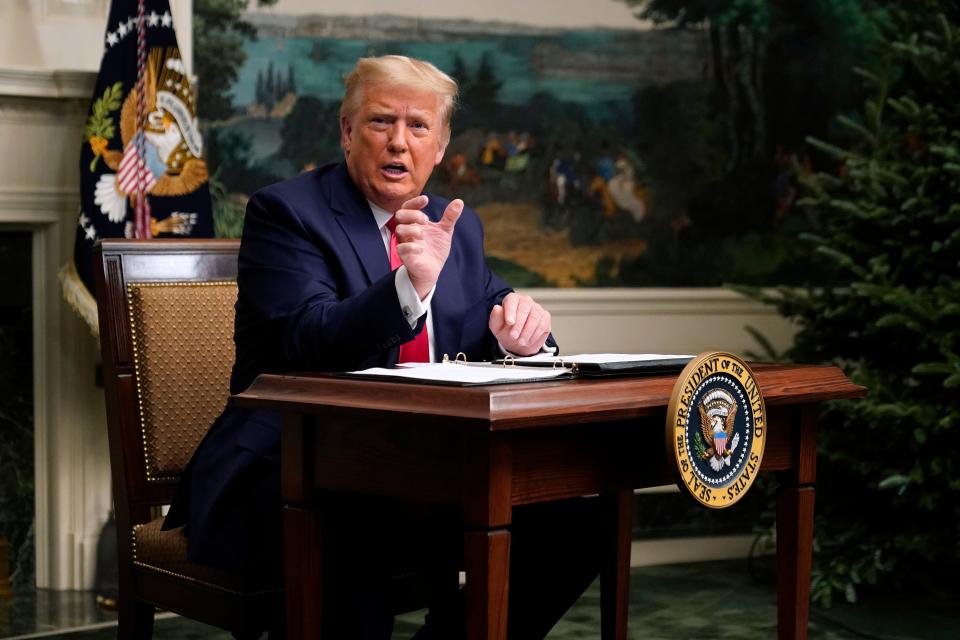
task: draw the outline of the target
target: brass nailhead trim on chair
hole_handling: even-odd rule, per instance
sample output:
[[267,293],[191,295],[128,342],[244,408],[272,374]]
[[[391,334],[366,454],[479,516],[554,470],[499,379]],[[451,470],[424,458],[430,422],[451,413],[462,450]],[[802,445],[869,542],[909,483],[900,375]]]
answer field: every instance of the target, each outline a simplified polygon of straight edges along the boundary
[[204,586],[216,590],[239,595],[260,595],[272,593],[280,593],[283,589],[270,589],[255,591],[243,592],[232,589],[213,583],[175,572],[137,560],[137,531],[144,526],[143,524],[133,525],[132,546],[133,565],[135,566]]

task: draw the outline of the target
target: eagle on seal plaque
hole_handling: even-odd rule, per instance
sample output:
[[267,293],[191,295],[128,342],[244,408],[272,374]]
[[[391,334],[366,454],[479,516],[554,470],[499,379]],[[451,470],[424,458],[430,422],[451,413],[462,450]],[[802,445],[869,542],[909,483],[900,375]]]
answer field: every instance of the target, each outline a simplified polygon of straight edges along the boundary
[[702,459],[707,460],[713,470],[717,471],[730,464],[730,456],[739,444],[739,434],[734,434],[735,417],[737,412],[737,403],[733,396],[723,389],[716,389],[706,394],[698,407],[699,411],[701,432],[707,446],[706,450],[701,454]]

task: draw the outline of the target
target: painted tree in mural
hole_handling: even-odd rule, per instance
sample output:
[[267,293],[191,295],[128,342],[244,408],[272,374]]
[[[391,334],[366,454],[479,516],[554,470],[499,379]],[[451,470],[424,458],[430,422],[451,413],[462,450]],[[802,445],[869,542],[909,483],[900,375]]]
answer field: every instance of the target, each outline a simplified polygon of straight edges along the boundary
[[[194,66],[198,79],[198,115],[204,136],[208,164],[214,172],[210,177],[210,190],[212,199],[215,232],[218,237],[238,237],[242,227],[243,205],[229,195],[225,182],[240,184],[250,180],[250,141],[235,133],[218,131],[209,125],[227,120],[235,115],[230,90],[237,78],[238,71],[247,57],[242,47],[246,41],[256,37],[256,30],[242,19],[242,13],[253,0],[193,0],[193,17]],[[258,7],[275,5],[277,0],[255,0]],[[260,92],[264,89],[261,79]]]
[[496,127],[503,122],[503,113],[504,105],[499,102],[499,93],[505,82],[497,76],[494,59],[490,51],[485,51],[472,70],[459,52],[452,56],[448,73],[458,82],[459,92],[457,122],[459,126],[491,126]]
[[450,72],[449,71],[450,76],[458,82],[461,93],[464,88],[469,85],[471,76],[463,56],[457,51],[452,58]]
[[[727,282],[806,282],[819,276],[796,246],[795,236],[807,226],[806,212],[796,204],[798,177],[814,168],[805,137],[832,135],[834,116],[857,105],[861,92],[851,69],[877,38],[876,17],[883,14],[870,0],[622,0],[635,8],[637,17],[680,30],[701,33],[709,51],[705,86],[666,84],[639,89],[634,100],[635,139],[638,150],[651,160],[653,209],[674,209],[671,217],[651,220],[647,253],[617,268],[618,277],[633,284],[718,285]],[[689,247],[710,245],[710,252],[690,252]],[[716,279],[705,282],[704,274],[715,274]],[[674,267],[682,258],[683,270]]]
[[296,94],[296,82],[294,68],[292,62],[288,67],[286,82],[284,86],[285,90],[285,93],[291,93]]
[[709,36],[713,78],[726,126],[729,149],[729,169],[739,168],[764,152],[766,143],[765,105],[762,99],[763,89],[763,63],[766,51],[766,33],[769,26],[769,3],[765,0],[736,1],[696,0],[628,0],[628,4],[641,6],[639,17],[680,27],[705,25]]
[[[290,162],[299,171],[326,159],[337,157],[339,150],[339,104],[332,102],[325,102],[311,96],[300,96],[289,114],[284,120],[281,131],[281,143],[279,155]],[[310,131],[309,135],[303,134]]]
[[488,114],[492,116],[498,103],[498,96],[503,83],[497,76],[494,66],[493,58],[489,51],[485,51],[482,56],[478,65],[472,76],[462,89],[462,102],[475,114]]
[[[680,28],[703,27],[709,38],[712,77],[716,101],[725,123],[728,162],[727,169],[731,174],[759,159],[768,157],[771,149],[770,130],[771,120],[777,117],[768,111],[781,105],[771,105],[771,98],[784,93],[776,80],[780,77],[795,75],[818,75],[829,105],[836,102],[828,97],[846,94],[839,85],[846,82],[846,69],[842,66],[873,37],[874,27],[870,20],[867,0],[815,0],[800,2],[789,0],[624,0],[627,4],[638,8],[638,17]],[[802,48],[797,46],[802,40],[826,40],[822,60],[791,60]],[[812,82],[803,82],[806,87],[813,90]],[[841,72],[832,71],[839,64]]]
[[284,74],[280,69],[275,69],[271,60],[265,70],[258,70],[255,87],[255,103],[265,108],[268,112],[290,94],[295,94],[296,90],[295,74],[292,64],[288,65],[288,71]]
[[[242,19],[242,13],[252,0],[194,0],[193,22],[195,71],[199,80],[198,103],[198,115],[202,123],[226,119],[235,114],[229,90],[237,78],[238,70],[246,58],[243,47],[245,41],[256,37],[255,29]],[[277,0],[255,0],[258,7],[276,4]]]

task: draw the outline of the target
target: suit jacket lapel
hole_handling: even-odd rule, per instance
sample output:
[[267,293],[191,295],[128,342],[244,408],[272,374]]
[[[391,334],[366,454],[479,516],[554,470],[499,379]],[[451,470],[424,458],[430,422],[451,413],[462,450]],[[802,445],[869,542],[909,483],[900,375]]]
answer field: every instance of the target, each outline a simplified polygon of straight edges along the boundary
[[375,282],[390,272],[389,258],[384,249],[382,236],[365,198],[353,183],[347,172],[345,163],[341,163],[333,171],[330,195],[331,208],[338,212],[337,220],[345,234],[363,267],[369,283]]

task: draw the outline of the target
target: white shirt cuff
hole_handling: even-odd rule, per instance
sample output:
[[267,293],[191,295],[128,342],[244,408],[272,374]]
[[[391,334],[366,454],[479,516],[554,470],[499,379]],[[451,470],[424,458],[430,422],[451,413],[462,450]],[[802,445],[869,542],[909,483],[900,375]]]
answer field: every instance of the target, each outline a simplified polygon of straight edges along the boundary
[[396,271],[395,284],[401,310],[411,329],[415,328],[420,317],[424,315],[429,309],[432,298],[435,292],[436,286],[431,289],[422,301],[410,279],[405,265],[401,265]]
[[[558,348],[544,344],[538,353],[545,354],[555,355],[557,351]],[[498,347],[501,352],[501,356],[505,356],[509,355],[515,357],[523,357],[508,351],[504,348],[502,344],[498,342]]]

